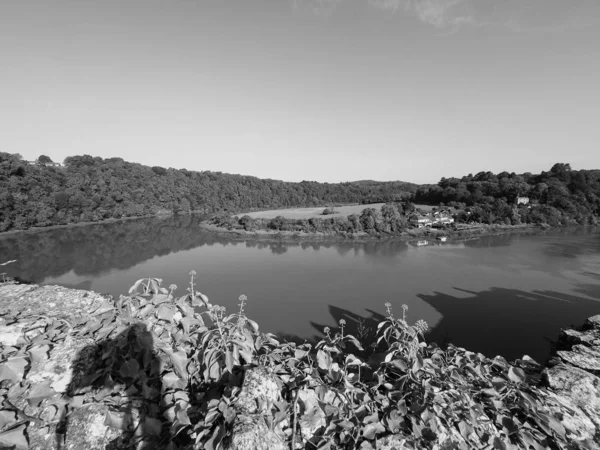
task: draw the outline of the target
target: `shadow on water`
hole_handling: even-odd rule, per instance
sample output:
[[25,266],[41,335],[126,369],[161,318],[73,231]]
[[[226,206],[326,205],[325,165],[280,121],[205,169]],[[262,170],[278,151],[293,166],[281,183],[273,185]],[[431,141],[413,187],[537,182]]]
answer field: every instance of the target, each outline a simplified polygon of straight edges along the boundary
[[501,355],[510,360],[519,358],[526,354],[540,362],[545,362],[551,352],[552,344],[558,337],[561,328],[581,325],[585,319],[600,312],[600,302],[584,297],[551,291],[543,291],[539,290],[530,292],[504,288],[493,288],[479,293],[454,287],[463,295],[457,297],[436,291],[433,295],[419,294],[418,297],[434,307],[443,317],[427,335],[427,340],[441,345],[450,342],[457,346],[464,347],[472,351],[480,352],[489,357]]
[[[169,424],[163,416],[164,407],[162,403],[161,360],[154,351],[152,336],[144,324],[137,324],[129,327],[117,336],[86,347],[79,351],[73,363],[73,377],[65,392],[71,398],[85,394],[86,402],[97,402],[111,395],[119,409],[109,414],[108,418],[114,426],[123,430],[122,435],[105,445],[107,449],[164,449],[169,441]],[[57,430],[57,444],[60,449],[63,442],[69,443],[70,438],[83,431],[74,425],[70,430],[69,422],[72,416],[68,415],[61,420]],[[121,396],[114,397],[115,392],[123,392]],[[124,385],[129,387],[124,392]]]
[[[600,301],[580,296],[551,291],[525,291],[502,288],[493,288],[479,293],[454,287],[461,295],[455,296],[438,292],[432,295],[422,294],[417,296],[434,307],[443,317],[437,324],[431,324],[426,337],[426,342],[434,342],[444,349],[449,343],[492,357],[500,354],[510,361],[528,355],[542,363],[547,360],[558,337],[561,329],[581,326],[587,317],[600,313]],[[345,319],[344,332],[358,338],[365,348],[367,356],[374,350],[370,347],[376,340],[377,325],[386,318],[383,314],[366,308],[368,314],[360,315],[338,306],[328,305],[329,313],[336,324]],[[314,344],[323,338],[326,326],[333,335],[341,329],[318,322],[310,322],[316,333],[311,336],[295,336],[277,332],[280,338],[296,343],[309,342]],[[581,293],[600,298],[600,285],[587,285],[581,288]]]

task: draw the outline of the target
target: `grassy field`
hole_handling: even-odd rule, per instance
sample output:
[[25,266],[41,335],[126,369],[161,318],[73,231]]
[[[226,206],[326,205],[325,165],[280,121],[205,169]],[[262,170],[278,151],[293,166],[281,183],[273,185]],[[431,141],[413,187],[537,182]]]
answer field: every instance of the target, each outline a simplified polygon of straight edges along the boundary
[[[283,209],[264,211],[260,211],[249,213],[247,215],[253,218],[271,219],[280,216],[290,219],[306,219],[314,217],[319,217],[328,218],[341,216],[345,217],[352,214],[360,214],[363,209],[368,208],[374,208],[379,210],[384,203],[376,203],[378,204],[360,205],[349,205],[334,208],[337,213],[324,216],[322,213],[325,208],[324,206],[307,208],[295,208]],[[240,217],[246,214],[240,214],[236,217]]]

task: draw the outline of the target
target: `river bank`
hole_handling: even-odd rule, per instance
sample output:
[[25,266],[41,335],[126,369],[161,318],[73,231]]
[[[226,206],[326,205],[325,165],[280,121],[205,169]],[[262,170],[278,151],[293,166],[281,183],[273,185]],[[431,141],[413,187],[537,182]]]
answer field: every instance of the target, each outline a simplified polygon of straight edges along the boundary
[[394,239],[407,241],[414,240],[435,240],[443,236],[447,237],[447,242],[456,242],[471,238],[510,233],[535,233],[550,229],[552,227],[529,224],[517,225],[504,225],[496,224],[492,225],[480,224],[459,229],[414,228],[405,230],[399,233],[368,233],[364,232],[346,233],[341,233],[333,231],[318,231],[314,232],[269,230],[262,229],[256,230],[233,229],[229,230],[211,223],[207,220],[200,223],[202,230],[236,239],[247,240],[284,241],[346,241],[351,240],[360,241]]
[[[148,449],[180,449],[221,448],[225,450],[275,449],[300,448],[311,448],[324,438],[339,445],[351,439],[362,448],[407,450],[453,448],[556,448],[595,449],[600,441],[600,316],[590,317],[579,329],[556,330],[558,337],[555,354],[545,365],[525,356],[511,363],[500,357],[491,358],[460,348],[422,348],[423,356],[410,368],[410,359],[400,353],[380,364],[379,378],[363,378],[366,391],[348,359],[357,364],[361,361],[342,349],[344,364],[332,363],[337,354],[318,354],[318,364],[310,369],[311,377],[294,379],[291,374],[303,367],[308,350],[286,344],[271,344],[283,359],[273,372],[248,353],[254,364],[235,364],[235,369],[215,390],[195,391],[182,381],[193,374],[191,365],[198,348],[192,346],[189,356],[160,331],[166,327],[195,326],[180,313],[172,316],[166,309],[186,302],[160,293],[138,298],[161,301],[154,307],[140,309],[90,291],[51,286],[0,284],[0,384],[1,416],[0,445],[18,449],[89,449],[121,448],[143,439]],[[143,387],[144,398],[153,398],[161,392],[136,375],[152,369],[145,367],[149,355],[160,362],[163,396],[146,415],[124,407],[137,400],[138,388]],[[125,336],[144,351],[111,356]],[[207,429],[211,432],[185,445],[179,445],[187,431]],[[410,372],[424,391],[422,400],[418,390],[406,385],[398,375]],[[131,326],[131,319],[144,310],[144,316],[135,319],[144,326]],[[288,352],[294,362],[290,374],[285,362]],[[447,358],[449,366],[439,366]],[[359,432],[348,436],[348,429]]]

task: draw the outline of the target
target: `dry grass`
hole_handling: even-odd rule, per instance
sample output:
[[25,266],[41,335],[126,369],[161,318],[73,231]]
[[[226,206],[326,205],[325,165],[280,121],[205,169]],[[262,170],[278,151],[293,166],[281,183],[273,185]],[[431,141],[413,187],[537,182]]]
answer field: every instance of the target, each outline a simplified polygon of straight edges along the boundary
[[[253,218],[271,219],[279,216],[289,219],[306,219],[314,217],[330,218],[333,217],[345,217],[352,214],[360,214],[364,208],[374,208],[379,210],[384,203],[376,203],[378,204],[360,205],[350,205],[335,207],[334,206],[335,214],[322,215],[323,210],[327,207],[296,208],[282,209],[265,211],[261,211],[249,213],[247,215]],[[237,217],[239,217],[247,214],[239,214]]]

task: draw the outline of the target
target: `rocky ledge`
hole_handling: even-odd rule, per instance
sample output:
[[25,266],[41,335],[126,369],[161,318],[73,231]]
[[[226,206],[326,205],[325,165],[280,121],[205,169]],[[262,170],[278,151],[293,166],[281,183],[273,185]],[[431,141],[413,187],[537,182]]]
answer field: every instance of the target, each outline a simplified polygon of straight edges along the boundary
[[[94,352],[86,352],[95,342],[69,330],[74,326],[93,322],[93,318],[105,309],[107,298],[95,293],[52,286],[0,285],[0,448],[23,449],[82,449],[91,450],[129,448],[120,428],[119,417],[111,414],[105,402],[93,401],[107,394],[108,386],[81,383],[82,366],[94,366]],[[569,448],[596,449],[600,447],[600,315],[589,318],[579,330],[562,330],[558,343],[556,354],[544,368],[526,357],[522,361],[530,361],[537,383],[533,388],[545,399],[545,403],[560,420],[549,425],[554,429],[560,429],[568,438]],[[264,368],[248,366],[245,370],[241,388],[232,406],[235,414],[231,436],[225,447],[230,450],[270,449],[279,450],[289,448],[289,437],[281,429],[290,427],[290,417],[284,417],[275,425],[268,413],[273,405],[281,402],[281,388],[273,374]],[[293,411],[312,420],[299,419],[294,431],[295,448],[305,448],[316,430],[322,429],[327,408],[335,407],[340,400],[329,392],[317,401],[318,389],[306,385],[296,396]],[[472,448],[468,440],[455,429],[439,422],[431,449]],[[384,449],[410,449],[411,436],[389,435],[376,440],[371,448]],[[175,449],[173,444],[150,440],[138,442],[137,448]],[[66,430],[62,419],[68,410],[69,426]],[[498,448],[495,439],[487,448]],[[495,436],[496,430],[491,425],[490,436]],[[36,332],[42,327],[46,330],[43,335]],[[306,414],[308,407],[316,410]],[[84,389],[75,389],[79,386],[88,386]]]

